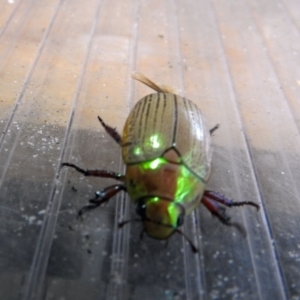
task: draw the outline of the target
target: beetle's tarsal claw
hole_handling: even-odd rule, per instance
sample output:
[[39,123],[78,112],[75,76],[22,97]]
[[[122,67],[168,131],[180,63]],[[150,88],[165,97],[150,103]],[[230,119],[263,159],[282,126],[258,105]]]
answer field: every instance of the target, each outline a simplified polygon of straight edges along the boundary
[[216,124],[214,127],[209,130],[211,136],[213,133],[213,132],[219,128],[219,124]]
[[253,202],[248,202],[247,204],[255,207],[257,210],[258,212],[260,210],[260,206],[257,204]]
[[217,206],[217,211],[213,211],[211,212],[213,216],[214,216],[218,217],[221,222],[227,225],[230,225],[230,220],[231,218],[226,214],[226,210],[225,208],[221,206]]
[[125,221],[120,222],[118,224],[118,228],[122,228],[127,222]]
[[190,243],[190,247],[191,247],[193,253],[198,253],[199,251],[197,247],[196,249],[196,246],[192,243]]
[[71,165],[70,164],[70,163],[65,162],[60,164],[60,168],[67,166]]
[[80,210],[77,214],[77,219],[81,221],[83,221],[82,213],[80,213]]
[[68,166],[66,167],[70,167],[81,173],[85,176],[88,176],[88,171],[85,170],[81,168],[74,164],[70,163],[63,163],[62,162],[61,167]]
[[183,236],[184,238],[189,244],[193,252],[194,253],[198,253],[199,250],[198,249],[193,243],[181,230],[177,228],[175,231],[176,232]]
[[254,206],[258,211],[260,207],[258,204],[257,204],[251,201],[242,201],[238,202],[234,201],[233,200],[226,197],[225,196],[218,193],[210,190],[206,190],[204,194],[204,198],[206,199],[203,201],[207,203],[204,203],[210,211],[212,207],[213,206],[211,201],[216,202],[214,203],[219,203],[228,207],[239,206],[247,205]]
[[143,221],[139,218],[135,218],[137,219],[131,219],[119,222],[118,224],[118,228],[121,228],[125,225],[131,222],[139,222]]
[[231,219],[229,216],[224,213],[223,216],[222,214],[220,219],[224,224],[228,225],[231,225],[230,221]]
[[78,212],[78,216],[81,217],[82,217],[83,214],[87,211],[97,208],[99,205],[100,204],[97,203],[93,204],[87,205],[81,208]]
[[125,225],[131,222],[131,221],[135,221],[130,219],[128,220],[122,221],[118,223],[118,228],[121,228]]
[[60,172],[62,168],[67,167],[73,167],[69,165],[71,164],[69,163],[61,163],[60,166],[59,170]]
[[223,211],[221,210],[218,211],[218,213],[212,213],[212,215],[218,218],[222,223],[226,225],[230,226],[233,224],[230,222],[231,218],[226,214],[225,208]]
[[82,220],[82,216],[85,211],[86,211],[86,207],[84,207],[80,209],[77,214],[78,218]]
[[255,207],[257,210],[257,212],[260,208],[261,207],[257,204],[251,201],[245,201],[241,202],[233,202],[229,205],[230,207],[233,206],[238,206],[249,205]]

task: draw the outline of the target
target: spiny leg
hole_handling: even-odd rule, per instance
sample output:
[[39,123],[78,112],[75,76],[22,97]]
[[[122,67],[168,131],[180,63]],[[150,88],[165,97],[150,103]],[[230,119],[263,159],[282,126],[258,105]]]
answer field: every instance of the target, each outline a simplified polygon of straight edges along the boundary
[[227,216],[225,212],[225,208],[220,206],[219,205],[218,203],[208,197],[207,197],[204,195],[201,201],[204,206],[215,216],[223,223],[227,225],[230,225],[230,217]]
[[73,168],[85,176],[92,176],[97,177],[110,178],[118,180],[124,182],[125,180],[125,176],[121,174],[115,172],[104,170],[85,170],[81,168],[74,164],[70,163],[62,163],[61,166],[62,167],[66,166],[69,167]]
[[202,204],[215,216],[224,224],[228,226],[232,226],[237,228],[240,233],[245,237],[247,235],[245,230],[240,224],[231,222],[230,219],[231,218],[227,216],[225,212],[225,208],[220,206],[218,203],[213,200],[212,200],[207,197],[203,196],[202,200]]
[[219,204],[222,204],[229,207],[238,206],[249,205],[253,206],[257,208],[257,210],[259,209],[259,205],[253,202],[249,201],[240,202],[236,202],[232,200],[227,198],[224,196],[212,191],[207,190],[206,192],[205,190],[202,200],[202,202],[206,208],[224,224],[229,226],[233,226],[237,228],[242,234],[244,236],[246,236],[246,232],[245,230],[240,224],[231,222],[229,217],[227,216],[225,212],[225,208],[220,206]]
[[85,206],[80,209],[78,213],[78,216],[80,216],[87,211],[97,208],[97,207],[106,202],[107,202],[118,193],[121,191],[127,191],[125,186],[120,184],[116,184],[105,188],[101,191],[96,192],[96,194],[95,198],[89,200],[89,201],[91,204]]
[[[83,207],[79,210],[78,215],[80,216],[85,212],[92,209],[96,208],[107,201],[121,191],[127,191],[125,186],[121,184],[116,184],[103,189],[102,191],[96,192],[96,197],[88,201],[92,204],[87,205]],[[85,176],[91,176],[115,179],[121,181],[125,182],[125,176],[121,174],[110,171],[104,170],[85,170],[71,163],[63,163],[62,162],[61,167],[67,166],[73,168],[77,171],[81,173]]]
[[106,124],[105,123],[98,115],[98,120],[99,120],[101,124],[104,128],[107,133],[120,145],[121,145],[121,137],[119,133],[117,132],[116,128],[111,127]]
[[228,207],[239,206],[247,205],[254,206],[258,211],[260,207],[258,204],[257,204],[251,201],[245,201],[237,202],[222,195],[216,192],[210,190],[206,190],[203,195],[214,201],[222,204]]
[[214,127],[209,130],[211,136],[213,133],[213,132],[219,128],[219,124],[216,124]]

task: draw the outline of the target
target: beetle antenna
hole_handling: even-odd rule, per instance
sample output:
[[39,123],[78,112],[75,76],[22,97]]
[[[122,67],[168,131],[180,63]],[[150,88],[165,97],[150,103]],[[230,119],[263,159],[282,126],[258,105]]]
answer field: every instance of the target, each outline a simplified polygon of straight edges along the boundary
[[176,229],[175,231],[184,237],[187,242],[188,240],[188,242],[190,245],[193,252],[193,253],[197,253],[199,251],[198,249],[193,243],[180,229]]
[[132,74],[132,78],[146,85],[156,91],[160,93],[167,93],[178,94],[177,90],[174,89],[174,88],[166,86],[167,85],[159,85],[155,83],[151,80],[142,74],[137,72],[136,72]]

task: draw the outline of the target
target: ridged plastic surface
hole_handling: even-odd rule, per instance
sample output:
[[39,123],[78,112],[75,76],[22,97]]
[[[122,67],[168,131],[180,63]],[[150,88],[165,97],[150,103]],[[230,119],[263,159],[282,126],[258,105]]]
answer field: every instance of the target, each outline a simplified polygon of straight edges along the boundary
[[[47,300],[118,299],[122,300],[241,299],[249,300],[282,299],[296,300],[300,298],[300,199],[300,54],[300,2],[296,0],[183,0],[131,0],[125,1],[95,0],[85,1],[63,0],[9,0],[0,2],[0,236],[0,299]],[[119,230],[118,221],[136,218],[135,209],[129,198],[121,194],[102,207],[88,213],[79,221],[76,212],[94,196],[94,192],[114,183],[110,180],[84,178],[74,170],[60,169],[60,162],[68,161],[90,169],[106,169],[122,173],[124,169],[120,147],[106,135],[97,119],[98,114],[108,124],[122,132],[125,121],[136,102],[153,91],[130,78],[132,71],[139,71],[156,82],[179,88],[181,96],[191,99],[201,110],[211,129],[217,122],[221,126],[212,136],[212,171],[208,187],[236,200],[253,201],[261,205],[260,211],[250,208],[226,209],[232,220],[245,228],[247,236],[243,237],[233,228],[227,228],[201,207],[185,220],[184,231],[198,247],[199,253],[195,255],[179,235],[173,235],[168,244],[145,237],[140,240],[141,224],[133,221]]]

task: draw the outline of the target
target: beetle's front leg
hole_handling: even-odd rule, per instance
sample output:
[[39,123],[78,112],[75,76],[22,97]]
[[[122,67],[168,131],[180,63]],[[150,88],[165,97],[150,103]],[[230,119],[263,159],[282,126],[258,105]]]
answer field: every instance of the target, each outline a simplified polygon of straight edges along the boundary
[[119,133],[117,132],[116,128],[114,128],[108,125],[98,116],[98,119],[101,124],[105,130],[116,142],[117,143],[120,145],[121,145],[121,137]]
[[78,213],[78,216],[80,216],[85,212],[96,208],[102,204],[108,201],[118,193],[121,191],[127,191],[126,187],[124,185],[118,184],[116,184],[105,188],[101,191],[96,192],[96,194],[95,198],[89,200],[89,201],[91,204],[85,206],[80,209]]
[[104,170],[85,170],[81,168],[74,164],[70,163],[63,163],[62,162],[61,167],[67,166],[72,168],[79,172],[85,176],[90,176],[106,178],[110,178],[118,180],[124,182],[125,180],[125,176],[121,174],[115,172]]

